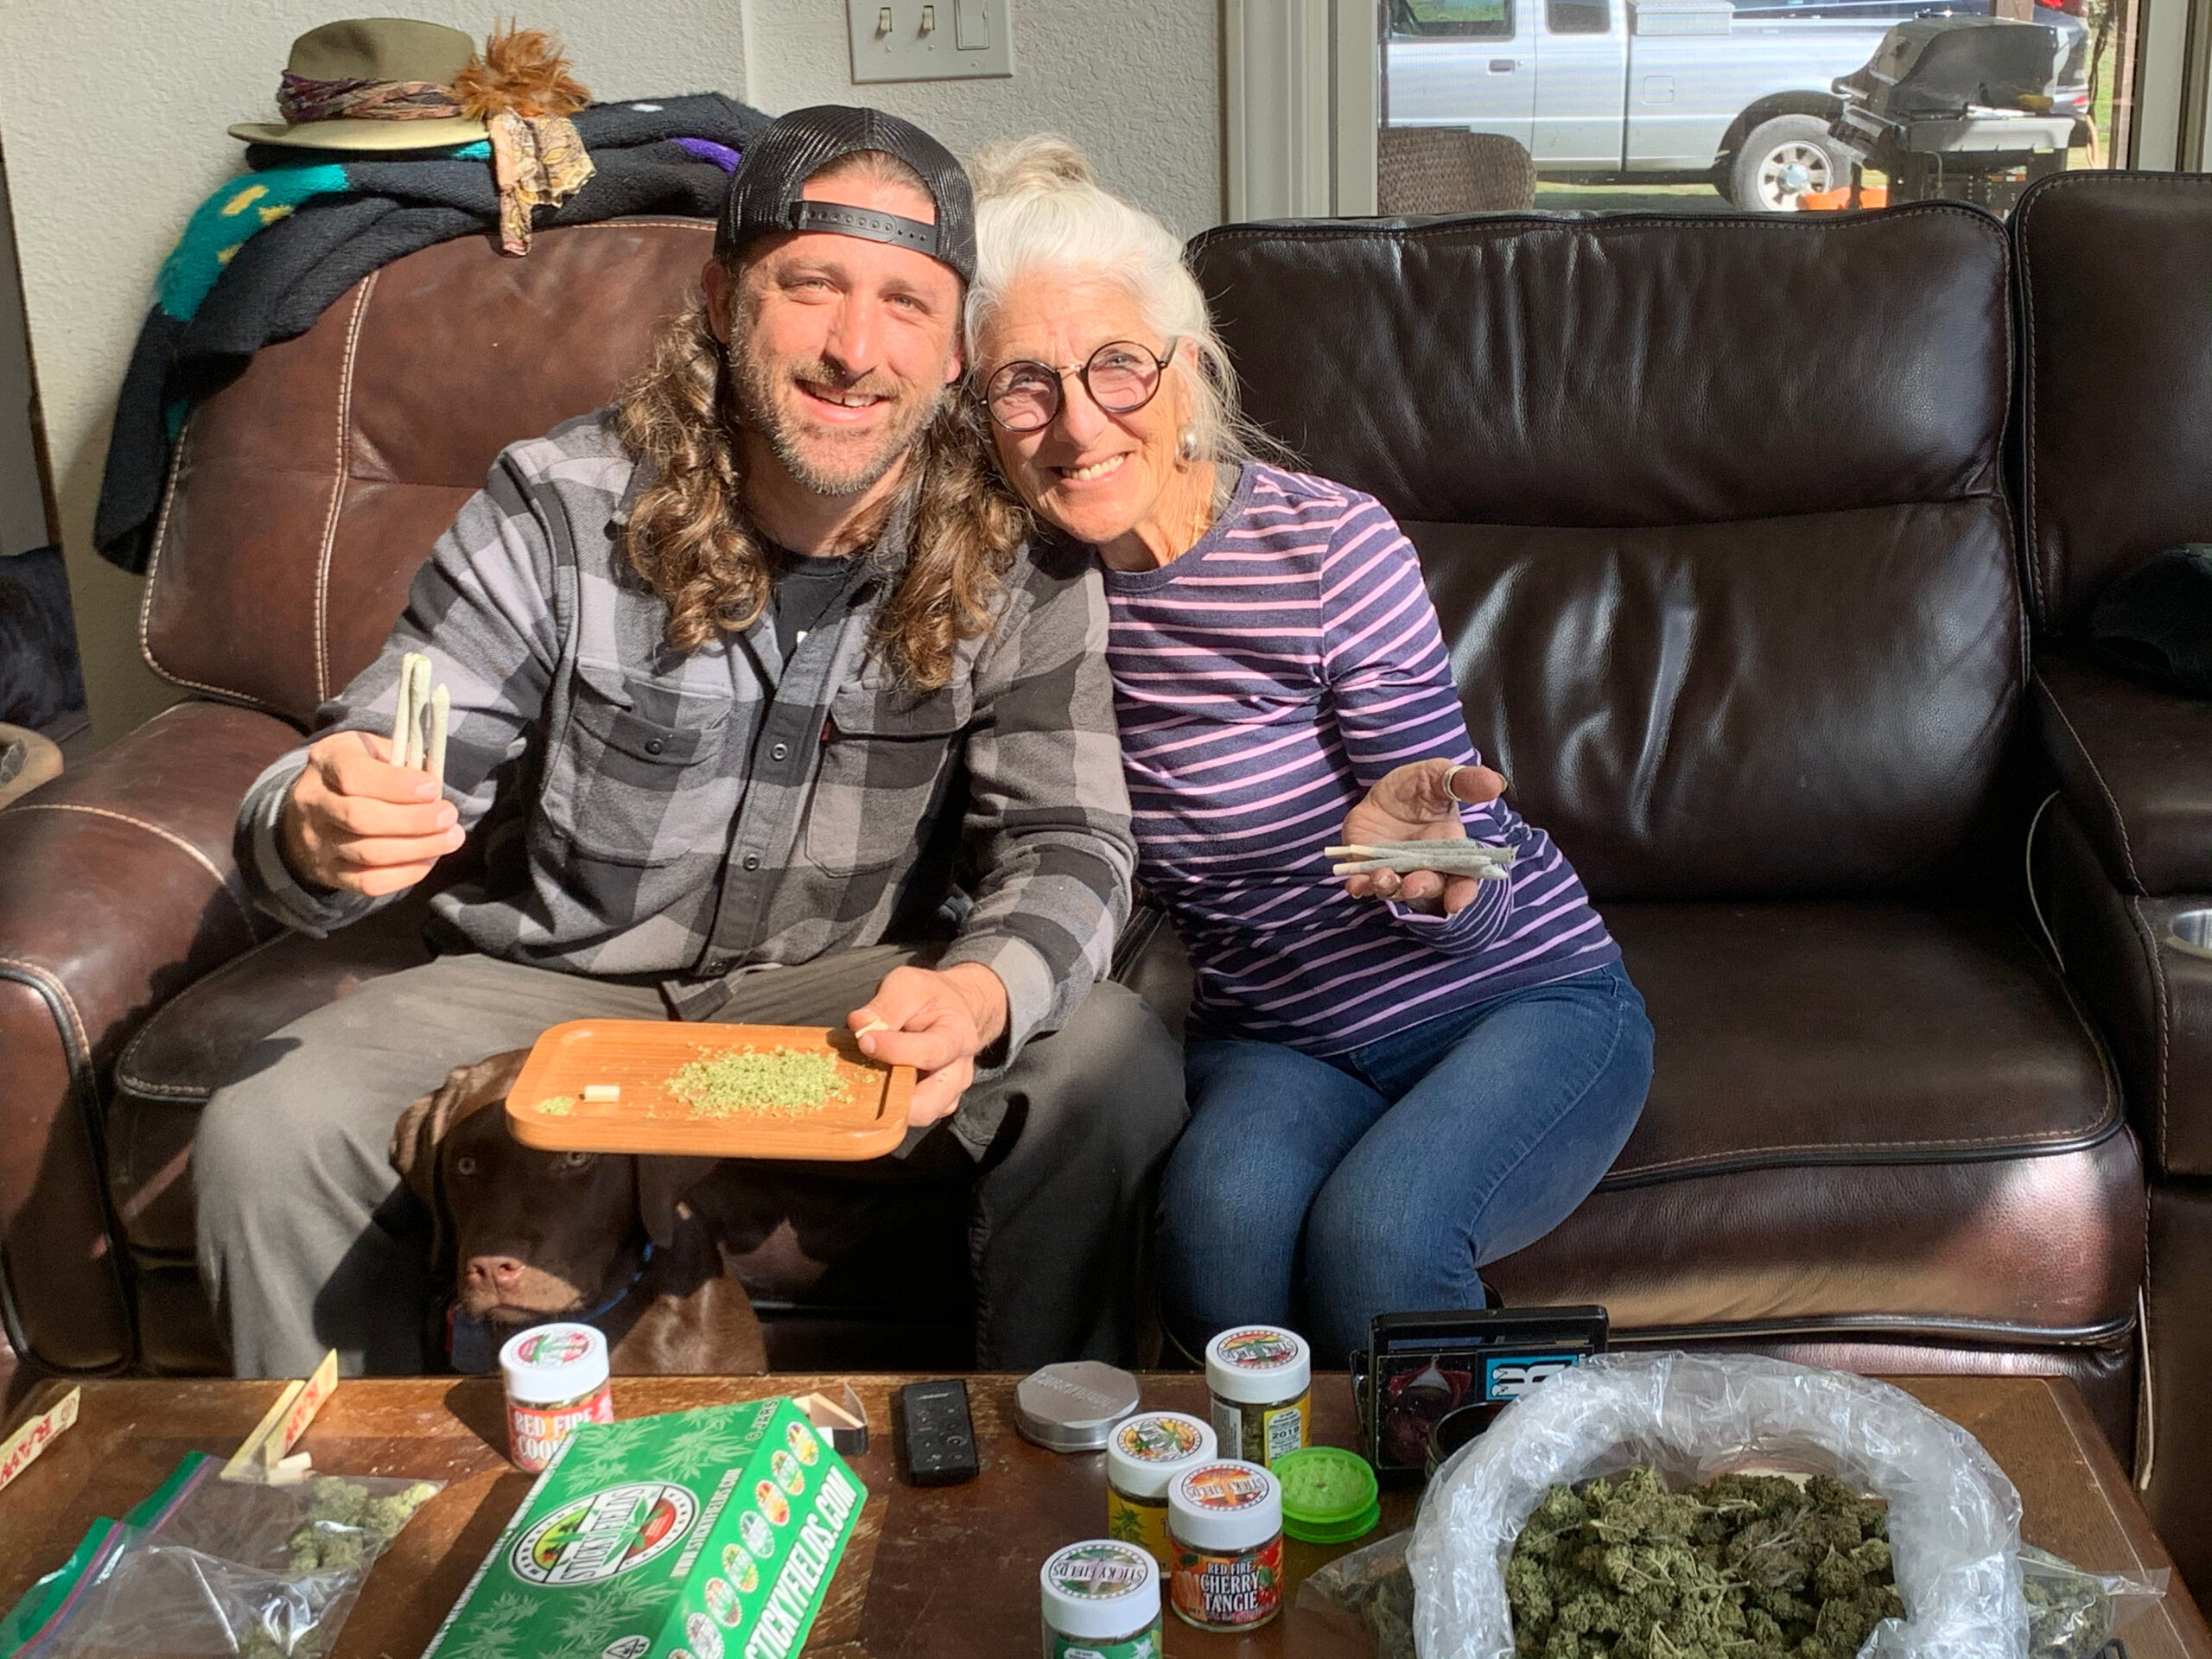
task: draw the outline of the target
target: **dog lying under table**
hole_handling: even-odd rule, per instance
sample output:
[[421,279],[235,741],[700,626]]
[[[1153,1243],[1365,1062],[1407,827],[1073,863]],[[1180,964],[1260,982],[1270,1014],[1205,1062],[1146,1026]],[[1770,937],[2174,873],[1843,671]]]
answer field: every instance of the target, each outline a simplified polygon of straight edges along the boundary
[[606,1333],[615,1374],[760,1374],[767,1370],[762,1333],[749,1299],[711,1230],[681,1196],[700,1171],[699,1160],[534,1151],[512,1139],[502,1105],[530,1051],[517,1050],[454,1069],[442,1086],[408,1107],[394,1129],[391,1161],[433,1215],[432,1269],[454,1271],[454,1358],[458,1370],[493,1370],[499,1344],[518,1330],[553,1319],[586,1319]]

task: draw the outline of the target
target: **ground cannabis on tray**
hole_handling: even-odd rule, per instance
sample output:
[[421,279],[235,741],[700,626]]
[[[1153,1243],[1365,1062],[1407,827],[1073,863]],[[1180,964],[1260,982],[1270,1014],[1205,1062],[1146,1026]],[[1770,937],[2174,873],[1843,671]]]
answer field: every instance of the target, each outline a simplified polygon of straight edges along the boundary
[[677,1069],[663,1085],[667,1093],[687,1106],[694,1117],[719,1118],[733,1116],[794,1117],[817,1111],[844,1096],[845,1086],[838,1075],[838,1058],[832,1052],[778,1048],[765,1052],[751,1049],[716,1051],[702,1047],[702,1058]]
[[1729,1474],[1684,1492],[1669,1492],[1649,1467],[1637,1467],[1611,1480],[1552,1486],[1517,1539],[1504,1575],[1520,1659],[1853,1659],[1878,1622],[1905,1612],[1893,1584],[1885,1507],[1824,1476],[1803,1485],[1780,1477]]

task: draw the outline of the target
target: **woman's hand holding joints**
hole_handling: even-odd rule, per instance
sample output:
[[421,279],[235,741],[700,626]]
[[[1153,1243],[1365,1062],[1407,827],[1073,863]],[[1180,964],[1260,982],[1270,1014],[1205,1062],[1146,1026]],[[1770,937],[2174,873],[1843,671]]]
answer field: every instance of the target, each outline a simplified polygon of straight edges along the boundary
[[[1437,758],[1404,765],[1386,774],[1347,815],[1340,840],[1353,845],[1419,840],[1461,841],[1467,839],[1459,806],[1485,804],[1502,796],[1508,780],[1492,769]],[[1387,870],[1347,876],[1345,888],[1351,896],[1395,899],[1414,909],[1452,916],[1474,900],[1480,887],[1478,878],[1421,869],[1402,874]]]

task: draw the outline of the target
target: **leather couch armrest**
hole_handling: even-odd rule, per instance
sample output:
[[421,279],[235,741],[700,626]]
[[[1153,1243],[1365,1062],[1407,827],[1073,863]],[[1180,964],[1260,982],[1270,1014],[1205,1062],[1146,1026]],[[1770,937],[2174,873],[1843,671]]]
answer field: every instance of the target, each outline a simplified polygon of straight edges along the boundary
[[2033,846],[2032,877],[2037,899],[2069,982],[2090,1008],[2120,1070],[2130,1118],[2156,1175],[2212,1176],[2212,961],[2170,943],[2177,918],[2212,906],[2212,882],[2197,894],[2152,896],[2129,891],[2112,878],[2095,836],[2068,801],[2050,812]]
[[251,909],[232,860],[232,823],[246,787],[266,765],[300,741],[291,726],[257,712],[206,702],[172,707],[93,759],[0,810],[0,1071],[6,1116],[0,1122],[0,1261],[4,1261],[10,1341],[45,1366],[74,1371],[118,1369],[133,1357],[130,1305],[105,1193],[101,1120],[106,1075],[119,1049],[159,1003],[276,929]]
[[2212,703],[2158,690],[2069,657],[2052,656],[2037,664],[2033,702],[2044,752],[2056,768],[2069,805],[2088,834],[2114,883],[2127,892],[2156,896],[2212,892]]

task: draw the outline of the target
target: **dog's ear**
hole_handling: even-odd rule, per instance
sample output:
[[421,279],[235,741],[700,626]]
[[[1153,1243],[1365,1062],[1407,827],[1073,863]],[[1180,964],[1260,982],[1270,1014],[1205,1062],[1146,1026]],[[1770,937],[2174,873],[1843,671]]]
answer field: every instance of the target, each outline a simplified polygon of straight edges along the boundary
[[635,1159],[638,1209],[648,1236],[657,1249],[670,1249],[675,1242],[679,1220],[678,1205],[685,1194],[712,1171],[717,1160],[712,1159],[640,1155]]
[[451,1069],[445,1081],[431,1093],[415,1101],[400,1115],[388,1150],[391,1164],[416,1194],[428,1204],[435,1198],[436,1150],[454,1124],[491,1103],[504,1101],[530,1051],[521,1048]]
[[437,1089],[411,1103],[399,1116],[389,1148],[390,1162],[412,1192],[423,1202],[434,1216],[433,1260],[436,1259],[446,1230],[438,1179],[439,1148],[454,1124],[485,1107],[505,1099],[530,1051],[523,1048],[501,1053],[472,1064],[454,1067]]

